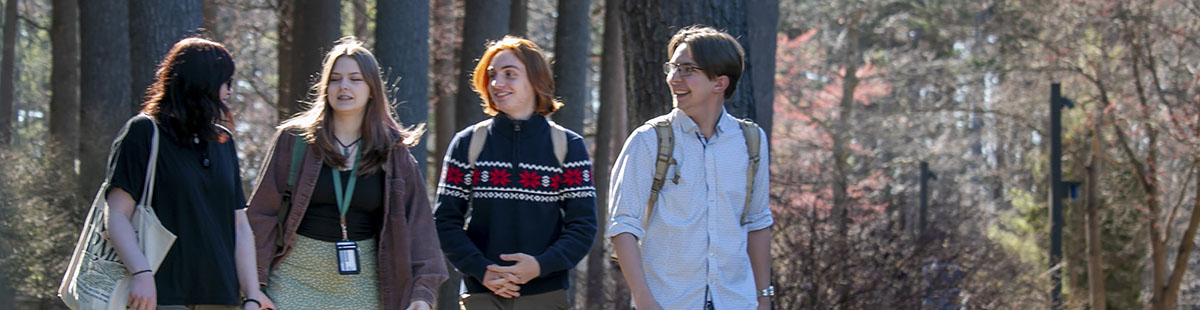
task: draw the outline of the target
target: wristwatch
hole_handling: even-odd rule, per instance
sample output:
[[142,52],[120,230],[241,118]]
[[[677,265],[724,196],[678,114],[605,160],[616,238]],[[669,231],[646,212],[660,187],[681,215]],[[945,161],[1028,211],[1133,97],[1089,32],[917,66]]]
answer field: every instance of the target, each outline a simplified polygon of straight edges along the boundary
[[775,293],[773,285],[771,285],[766,288],[767,289],[759,290],[756,296],[761,297],[774,297]]

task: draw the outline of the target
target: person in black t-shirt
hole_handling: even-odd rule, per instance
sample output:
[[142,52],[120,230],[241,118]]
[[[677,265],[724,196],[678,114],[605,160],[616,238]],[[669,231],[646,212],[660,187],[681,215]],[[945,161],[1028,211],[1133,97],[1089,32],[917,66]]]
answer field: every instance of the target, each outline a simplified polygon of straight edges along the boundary
[[[186,38],[176,43],[159,66],[155,83],[149,87],[141,114],[131,119],[114,143],[109,186],[106,191],[109,236],[125,267],[133,276],[128,308],[140,310],[182,308],[200,305],[218,308],[274,309],[256,284],[253,236],[247,219],[236,151],[230,132],[219,124],[229,122],[232,116],[225,102],[230,96],[234,63],[230,54],[221,44],[198,38]],[[140,251],[130,220],[137,203],[150,204],[164,226],[178,237],[157,271],[152,271],[144,254]],[[159,154],[152,202],[139,202],[133,197],[141,197],[155,125],[159,132]],[[240,300],[242,292],[246,297],[245,301]]]

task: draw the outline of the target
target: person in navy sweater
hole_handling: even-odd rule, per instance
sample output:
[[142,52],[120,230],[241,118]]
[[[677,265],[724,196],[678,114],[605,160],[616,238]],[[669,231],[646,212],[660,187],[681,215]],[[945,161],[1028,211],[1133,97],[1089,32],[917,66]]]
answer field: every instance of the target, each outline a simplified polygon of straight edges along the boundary
[[[540,47],[529,40],[508,36],[499,41],[491,42],[474,70],[473,89],[481,97],[483,111],[492,118],[459,131],[453,138],[446,152],[437,191],[435,220],[443,251],[452,264],[463,273],[466,291],[461,300],[465,309],[567,309],[568,272],[589,252],[597,227],[591,163],[582,137],[547,120],[547,116],[563,105],[552,98],[554,87],[548,63]],[[477,158],[472,159],[472,144],[476,145]]]

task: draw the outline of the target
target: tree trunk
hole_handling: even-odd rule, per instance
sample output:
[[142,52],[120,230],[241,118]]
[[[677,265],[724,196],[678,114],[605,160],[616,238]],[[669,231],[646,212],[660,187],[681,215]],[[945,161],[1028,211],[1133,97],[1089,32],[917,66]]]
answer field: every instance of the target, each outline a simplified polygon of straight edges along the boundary
[[1097,109],[1092,131],[1092,142],[1091,155],[1086,170],[1087,174],[1086,203],[1084,210],[1087,260],[1087,273],[1090,305],[1092,309],[1106,309],[1105,280],[1103,269],[1103,251],[1100,237],[1101,229],[1099,217],[1099,212],[1101,201],[1099,189],[1100,177],[1103,172],[1103,153],[1105,149],[1101,131],[1103,123],[1105,105],[1096,104]]
[[[78,3],[74,0],[53,0],[52,23],[50,32],[52,48],[51,92],[49,128],[51,145],[56,149],[55,154],[56,169],[63,169],[63,176],[75,176],[75,161],[78,153],[80,100],[79,93],[79,65],[80,57],[78,24]],[[79,181],[74,177],[72,181]]]
[[514,36],[527,37],[528,27],[528,13],[527,0],[511,0],[510,7],[509,34]]
[[454,101],[455,91],[455,60],[461,39],[459,35],[460,21],[456,16],[455,4],[453,0],[432,0],[433,9],[430,35],[432,39],[432,50],[437,52],[431,53],[433,93],[435,109],[434,113],[436,118],[434,135],[436,140],[435,153],[435,167],[441,167],[441,161],[452,137],[457,129],[455,125],[455,105]]
[[553,114],[554,121],[565,127],[583,135],[583,122],[585,111],[590,103],[588,99],[589,89],[588,85],[589,67],[590,35],[589,0],[558,0],[558,15],[555,33],[553,72],[555,80],[556,96],[563,101],[564,106]]
[[[354,35],[360,40],[366,40],[370,34],[368,24],[369,17],[367,13],[367,0],[352,0],[353,14],[353,27]],[[396,2],[392,1],[377,1],[376,12],[377,16],[391,16],[387,15],[379,14],[380,10],[379,6],[390,5],[394,7]],[[376,33],[378,37],[378,22],[376,25]],[[428,21],[428,15],[423,18]],[[375,46],[379,46],[377,42]]]
[[[377,7],[377,16],[389,16],[377,20],[376,27],[375,53],[387,78],[389,95],[396,104],[396,113],[402,125],[410,126],[428,123],[428,112],[429,32],[429,16],[430,4],[428,0],[405,0],[403,1],[379,1]],[[423,176],[429,174],[426,170],[427,157],[426,138],[422,136],[418,145],[410,149],[418,164],[418,169]]]
[[[859,48],[859,25],[864,14],[860,9],[846,16],[845,41],[846,46],[841,70],[844,74],[838,111],[838,116],[835,122],[835,131],[831,133],[834,176],[833,189],[833,204],[830,215],[835,226],[831,255],[836,257],[829,257],[829,262],[838,262],[836,256],[849,254],[848,228],[850,220],[849,174],[853,171],[849,163],[850,123],[853,117],[855,104],[854,96],[859,81],[856,75],[862,57]],[[850,266],[846,264],[838,264],[834,271],[836,282],[835,288],[835,304],[844,306],[849,303],[850,277]],[[920,233],[925,234],[922,227]]]
[[[87,128],[86,138],[80,139],[80,195],[86,199],[91,198],[99,188],[106,174],[106,159],[110,151],[110,146],[116,135],[125,122],[132,114],[128,107],[133,98],[131,72],[128,0],[92,1],[79,1],[80,15],[80,41],[81,51],[88,51],[88,56],[80,59],[80,128]],[[78,222],[82,223],[87,209],[84,205],[78,211]]]
[[163,1],[155,0],[130,0],[129,9],[130,59],[135,61],[131,61],[132,93],[134,95],[131,109],[136,112],[141,109],[147,89],[155,81],[155,70],[173,44],[203,25],[202,4],[200,0]]
[[481,101],[476,93],[472,91],[471,82],[472,73],[478,60],[486,49],[485,44],[489,41],[500,40],[508,31],[510,2],[506,0],[467,0],[465,4],[465,13],[462,32],[463,38],[459,61],[459,80],[458,94],[456,102],[456,128],[463,128],[488,118],[482,113]]
[[[683,27],[695,24],[705,25],[724,30],[739,40],[747,55],[754,53],[749,40],[746,1],[721,1],[717,0],[687,1],[682,0],[652,1],[626,0],[624,9],[628,34],[624,39],[629,79],[629,124],[640,124],[656,116],[668,113],[671,109],[670,93],[661,69],[670,56],[666,54],[667,44],[673,34]],[[749,77],[754,76],[752,66],[746,66],[733,95],[724,102],[728,112],[736,117],[753,118],[756,109],[753,94],[754,85]]]
[[[307,108],[307,102],[313,100],[311,89],[318,76],[326,52],[330,50],[336,40],[342,36],[340,29],[341,23],[341,3],[337,1],[305,0],[280,0],[281,13],[279,63],[279,101],[276,105],[281,121]],[[284,16],[290,16],[290,21],[284,22]]]
[[0,55],[0,146],[7,147],[11,142],[13,133],[12,128],[14,116],[14,106],[16,99],[14,95],[16,77],[15,72],[15,50],[17,31],[17,8],[18,0],[7,0],[5,4],[3,31],[3,46]]
[[224,38],[223,33],[220,28],[220,9],[219,0],[203,0],[202,19],[206,35],[216,42],[223,42],[225,38]]
[[738,85],[739,90],[744,85],[752,85],[757,86],[752,89],[750,95],[754,102],[745,106],[750,110],[738,115],[751,118],[763,129],[768,140],[764,142],[770,147],[773,122],[773,112],[775,76],[775,61],[779,19],[779,0],[767,0],[763,1],[746,1],[746,10],[749,46],[747,50],[746,71]]
[[[625,99],[625,68],[623,55],[620,4],[621,0],[606,0],[605,4],[600,81],[600,106],[598,110],[594,158],[595,184],[597,193],[596,206],[599,225],[593,245],[588,256],[586,294],[585,301],[588,309],[602,310],[614,308],[627,309],[629,304],[629,294],[627,286],[619,271],[607,268],[611,263],[606,254],[610,246],[605,234],[608,220],[608,195],[611,167],[627,133]],[[607,285],[610,281],[613,285],[612,302],[606,298]]]

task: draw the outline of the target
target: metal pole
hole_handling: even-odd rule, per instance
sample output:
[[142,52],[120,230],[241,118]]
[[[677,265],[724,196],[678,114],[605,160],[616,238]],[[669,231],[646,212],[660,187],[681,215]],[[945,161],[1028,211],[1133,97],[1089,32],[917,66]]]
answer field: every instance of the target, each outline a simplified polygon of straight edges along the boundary
[[920,175],[919,209],[918,224],[918,236],[924,235],[927,223],[927,217],[929,197],[928,181],[930,177],[928,162],[922,161],[919,163]]
[[1063,187],[1061,161],[1062,156],[1061,125],[1061,111],[1062,107],[1061,87],[1060,83],[1052,83],[1051,87],[1050,102],[1050,151],[1049,155],[1050,175],[1050,210],[1051,214],[1050,259],[1049,266],[1054,269],[1050,275],[1053,287],[1051,292],[1052,302],[1052,309],[1060,309],[1063,304],[1061,299],[1062,283],[1061,268],[1055,268],[1061,262],[1062,253],[1063,208],[1062,201],[1064,192]]

